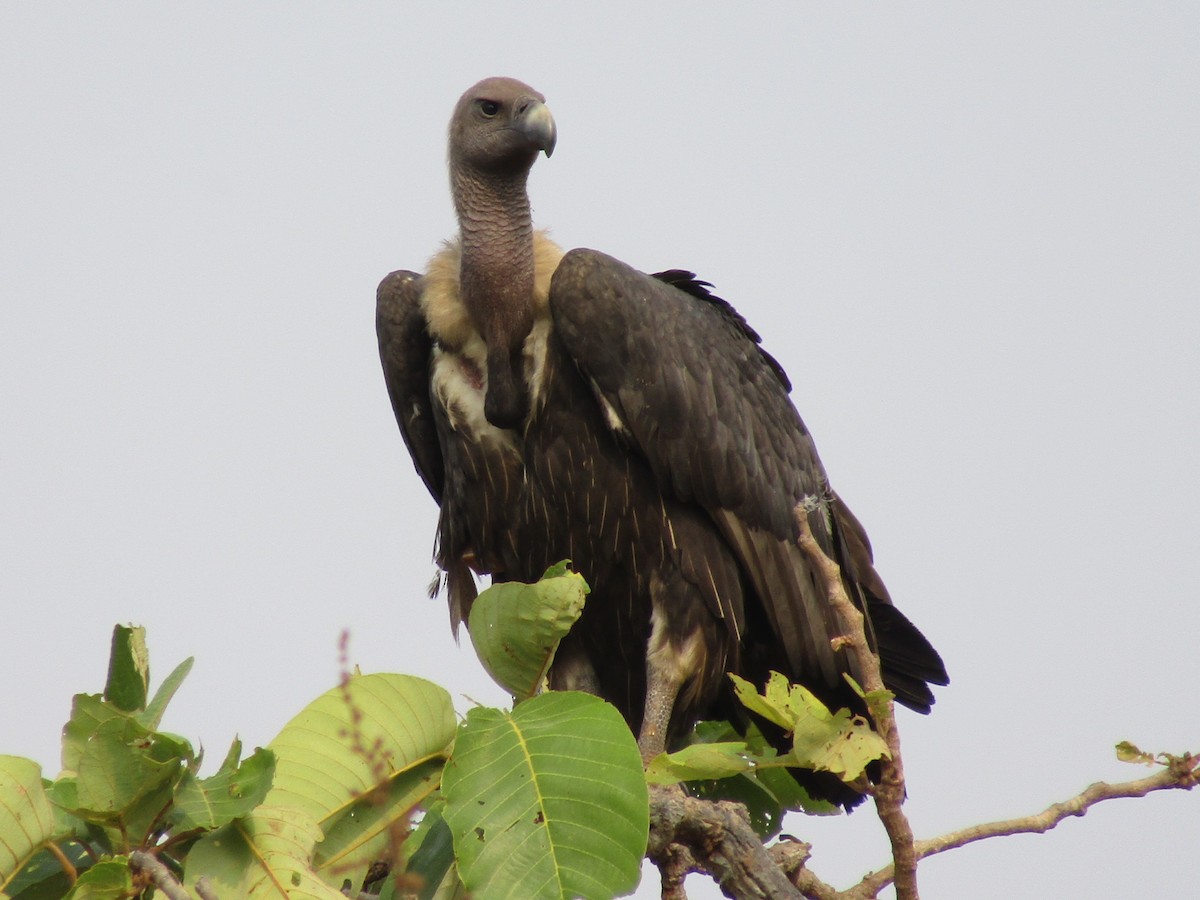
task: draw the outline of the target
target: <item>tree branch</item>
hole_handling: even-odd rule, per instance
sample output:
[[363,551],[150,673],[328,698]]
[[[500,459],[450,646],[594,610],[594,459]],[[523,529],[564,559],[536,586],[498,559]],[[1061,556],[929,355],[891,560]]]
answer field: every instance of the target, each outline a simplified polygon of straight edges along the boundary
[[[894,863],[892,882],[896,885],[897,900],[919,900],[916,876],[918,857],[914,848],[914,838],[911,826],[902,808],[906,792],[900,741],[894,715],[894,703],[890,697],[884,702],[870,704],[875,728],[887,744],[890,758],[881,759],[881,779],[872,791],[878,814],[890,841]],[[850,600],[846,593],[839,566],[824,553],[814,537],[808,519],[808,513],[814,504],[825,504],[825,500],[807,498],[793,512],[799,530],[798,545],[809,558],[824,582],[828,600],[841,619],[845,632],[842,640],[854,657],[864,689],[869,693],[885,691],[878,658],[866,639],[864,616]]]
[[189,894],[165,865],[152,854],[143,850],[134,850],[129,857],[130,867],[135,871],[146,875],[159,890],[170,900],[192,900]]
[[652,786],[650,795],[651,825],[647,856],[660,867],[670,871],[672,884],[664,883],[664,897],[682,896],[666,892],[677,889],[688,870],[680,871],[679,860],[690,857],[693,867],[689,870],[706,872],[718,883],[726,895],[744,900],[782,900],[802,897],[801,893],[768,852],[751,826],[744,807],[727,801],[711,802],[689,796],[677,787]]
[[805,503],[795,509],[799,546],[813,564],[846,631],[834,641],[850,649],[878,733],[888,745],[890,757],[881,760],[881,781],[870,789],[891,846],[893,863],[868,875],[851,888],[840,892],[808,870],[809,845],[787,839],[766,849],[751,827],[744,807],[734,803],[706,801],[686,795],[678,787],[652,787],[648,858],[658,865],[664,876],[663,900],[684,900],[683,879],[691,871],[710,874],[726,895],[743,900],[802,897],[811,900],[874,900],[887,885],[895,885],[898,900],[919,900],[916,873],[918,860],[991,837],[1048,831],[1068,817],[1083,816],[1090,807],[1105,800],[1141,797],[1158,790],[1193,789],[1200,781],[1200,755],[1158,756],[1164,770],[1145,778],[1117,784],[1095,783],[1073,798],[1052,805],[1039,814],[973,826],[932,839],[916,841],[902,806],[906,795],[902,755],[893,702],[883,682],[878,658],[866,640],[864,617],[847,596],[839,567],[820,549],[809,525]]
[[[1154,791],[1177,789],[1190,790],[1200,783],[1200,756],[1188,753],[1180,757],[1168,757],[1162,771],[1142,779],[1114,784],[1097,782],[1067,800],[1054,804],[1038,814],[972,826],[931,839],[917,841],[914,847],[917,857],[921,859],[988,838],[1025,833],[1044,833],[1070,817],[1082,817],[1093,806],[1106,800],[1143,797]],[[857,886],[844,893],[848,900],[876,897],[881,889],[892,883],[894,868],[889,866],[867,876]]]

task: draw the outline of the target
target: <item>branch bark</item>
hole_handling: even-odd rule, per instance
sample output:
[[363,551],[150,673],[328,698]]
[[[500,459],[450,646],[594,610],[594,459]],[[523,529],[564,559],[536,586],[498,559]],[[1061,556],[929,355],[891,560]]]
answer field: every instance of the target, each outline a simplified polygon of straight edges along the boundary
[[[1093,784],[1080,793],[1064,801],[1053,804],[1041,813],[972,826],[934,838],[915,842],[914,847],[917,857],[921,859],[988,838],[1025,833],[1045,833],[1069,817],[1082,817],[1094,805],[1111,799],[1138,798],[1155,791],[1176,789],[1191,790],[1200,782],[1200,756],[1188,753],[1180,757],[1168,757],[1163,770],[1145,778],[1114,784],[1099,782]],[[894,867],[888,866],[867,876],[858,885],[840,895],[848,900],[871,900],[894,879]]]
[[[808,900],[874,900],[888,885],[895,885],[898,900],[919,900],[916,873],[919,860],[987,838],[1049,831],[1066,818],[1082,816],[1095,804],[1112,799],[1143,797],[1154,791],[1173,789],[1192,790],[1200,781],[1200,755],[1159,756],[1162,771],[1141,779],[1115,784],[1100,782],[1038,814],[973,826],[932,839],[917,841],[902,807],[906,793],[900,741],[890,694],[875,694],[888,697],[885,703],[868,699],[875,727],[889,748],[890,758],[881,759],[881,782],[871,789],[878,815],[889,837],[893,862],[863,878],[859,883],[842,892],[820,879],[807,866],[809,846],[797,841],[784,841],[766,849],[750,825],[745,809],[735,803],[706,801],[686,795],[680,788],[651,787],[650,839],[647,855],[664,873],[664,900],[684,900],[683,879],[690,871],[708,873],[727,896],[745,900],[804,897]],[[799,546],[812,562],[846,631],[837,643],[848,647],[856,662],[862,686],[870,694],[886,691],[877,657],[867,641],[863,616],[846,595],[839,566],[825,555],[813,536],[804,505],[795,508]]]
[[[914,834],[902,807],[906,794],[900,739],[894,716],[894,703],[889,697],[886,702],[871,704],[875,728],[887,744],[890,758],[881,759],[881,779],[872,791],[878,815],[888,836],[894,861],[892,883],[896,885],[897,900],[919,900],[916,873],[918,857],[914,847]],[[841,619],[845,632],[842,639],[856,660],[863,688],[869,693],[886,691],[878,658],[867,641],[863,614],[850,600],[846,593],[839,566],[824,553],[813,535],[808,519],[808,504],[802,503],[793,512],[799,530],[798,545],[811,561],[824,582],[829,602]]]
[[136,850],[131,853],[129,858],[130,866],[133,870],[145,874],[155,886],[159,890],[170,900],[192,900],[190,895],[165,865],[152,854],[143,850]]
[[751,826],[744,807],[730,802],[711,802],[688,796],[680,788],[653,786],[650,793],[651,827],[647,856],[658,866],[671,872],[673,884],[664,884],[664,897],[679,896],[666,891],[679,889],[686,871],[680,871],[679,860],[689,857],[694,865],[690,870],[708,873],[727,895],[742,900],[782,900],[802,897],[801,893],[768,852]]

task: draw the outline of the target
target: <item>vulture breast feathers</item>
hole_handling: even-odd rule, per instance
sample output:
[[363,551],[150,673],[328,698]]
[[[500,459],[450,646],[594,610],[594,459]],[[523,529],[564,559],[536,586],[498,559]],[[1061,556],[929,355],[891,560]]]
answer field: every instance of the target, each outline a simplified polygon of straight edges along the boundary
[[[797,546],[793,509],[805,500],[817,542],[841,567],[850,597],[864,610],[887,685],[904,705],[925,713],[934,701],[929,685],[948,683],[940,656],[893,604],[877,573],[863,528],[831,488],[811,437],[790,399],[788,378],[740,315],[689,272],[675,269],[649,276],[595,250],[562,251],[532,226],[525,178],[538,155],[554,150],[556,131],[541,94],[513,79],[488,79],[470,88],[456,106],[450,127],[450,178],[460,233],[432,259],[425,273],[393,272],[378,287],[377,326],[385,380],[398,424],[419,475],[440,506],[436,558],[444,576],[455,628],[475,596],[474,572],[500,580],[534,581],[549,565],[568,557],[593,587],[582,616],[560,650],[551,673],[552,686],[593,691],[616,705],[636,732],[647,757],[676,741],[702,716],[745,720],[732,697],[726,671],[763,683],[773,669],[806,686],[832,706],[862,707],[841,676],[853,664],[830,643],[841,631],[815,574]],[[849,805],[856,796],[827,783],[817,791]]]

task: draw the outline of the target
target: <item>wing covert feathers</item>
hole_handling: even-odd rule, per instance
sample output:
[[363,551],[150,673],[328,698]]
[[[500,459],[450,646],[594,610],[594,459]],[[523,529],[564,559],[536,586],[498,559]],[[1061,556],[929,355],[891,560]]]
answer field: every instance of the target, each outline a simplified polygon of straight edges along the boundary
[[842,632],[818,579],[796,544],[792,509],[803,499],[817,499],[808,517],[821,548],[842,566],[850,596],[866,611],[887,680],[902,703],[926,712],[933,697],[926,682],[943,684],[947,681],[940,657],[915,627],[893,607],[873,564],[870,545],[862,526],[830,487],[814,444],[789,397],[790,384],[776,361],[759,347],[759,336],[729,304],[708,292],[709,285],[683,269],[649,276],[595,250],[572,250],[565,255],[551,282],[550,306],[560,340],[598,397],[612,431],[624,435],[644,455],[662,491],[706,509],[737,556],[787,657],[795,678],[838,687],[842,672],[853,670],[843,651],[833,651],[830,641]]

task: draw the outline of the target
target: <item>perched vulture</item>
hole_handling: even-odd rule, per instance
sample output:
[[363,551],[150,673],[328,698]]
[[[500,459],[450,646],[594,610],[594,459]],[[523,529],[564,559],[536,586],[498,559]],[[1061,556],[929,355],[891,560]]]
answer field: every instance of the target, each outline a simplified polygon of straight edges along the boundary
[[[450,182],[460,233],[430,260],[424,276],[404,270],[388,274],[377,290],[377,330],[385,380],[398,425],[421,478],[440,507],[435,560],[444,573],[453,627],[458,628],[476,594],[475,572],[504,580],[534,581],[552,564],[568,558],[593,588],[581,617],[557,654],[550,676],[552,688],[589,690],[615,704],[638,735],[646,757],[681,738],[700,717],[746,720],[732,696],[727,671],[762,684],[773,669],[804,685],[834,707],[862,707],[841,676],[853,666],[830,642],[841,630],[811,567],[797,545],[793,508],[806,499],[813,532],[825,552],[840,564],[850,597],[864,610],[886,683],[902,705],[926,713],[934,701],[929,685],[949,683],[939,653],[892,603],[872,563],[871,549],[862,527],[830,487],[812,439],[789,398],[790,382],[744,319],[690,272],[675,269],[649,276],[593,249],[563,251],[532,226],[526,178],[540,151],[552,155],[556,126],[541,94],[513,78],[489,78],[470,88],[457,103],[449,127]],[[851,804],[857,795],[818,779],[817,793]]]

